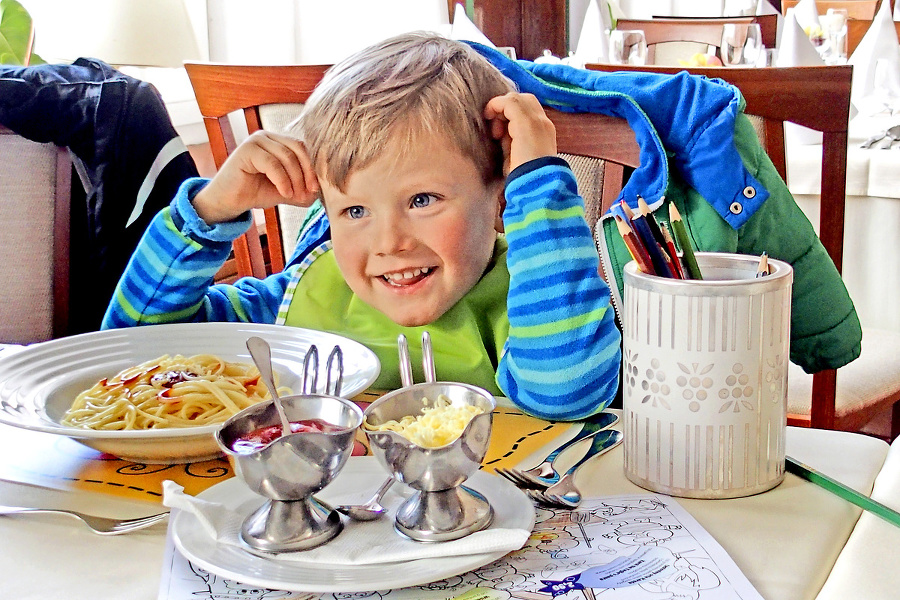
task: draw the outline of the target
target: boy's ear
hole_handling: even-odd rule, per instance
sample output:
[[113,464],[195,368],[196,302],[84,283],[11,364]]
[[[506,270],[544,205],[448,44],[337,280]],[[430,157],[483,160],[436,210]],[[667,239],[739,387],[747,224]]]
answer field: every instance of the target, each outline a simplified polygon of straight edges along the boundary
[[502,216],[505,209],[506,202],[504,193],[505,189],[505,185],[501,185],[497,195],[497,213],[494,226],[495,230],[499,233],[504,233],[504,228]]

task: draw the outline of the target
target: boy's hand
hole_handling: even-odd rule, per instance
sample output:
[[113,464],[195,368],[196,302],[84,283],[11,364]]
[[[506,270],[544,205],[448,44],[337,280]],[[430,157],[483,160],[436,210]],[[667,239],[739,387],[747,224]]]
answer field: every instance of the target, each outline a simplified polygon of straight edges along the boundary
[[320,188],[311,160],[303,143],[291,137],[266,131],[257,131],[240,144],[228,158],[209,184],[195,196],[192,203],[199,216],[209,225],[233,220],[251,208],[267,208],[281,203],[307,207],[316,199]]
[[484,116],[489,122],[492,137],[501,141],[504,153],[505,169],[506,174],[522,164],[534,159],[546,156],[555,156],[557,152],[555,128],[534,94],[509,93],[491,99],[485,107]]

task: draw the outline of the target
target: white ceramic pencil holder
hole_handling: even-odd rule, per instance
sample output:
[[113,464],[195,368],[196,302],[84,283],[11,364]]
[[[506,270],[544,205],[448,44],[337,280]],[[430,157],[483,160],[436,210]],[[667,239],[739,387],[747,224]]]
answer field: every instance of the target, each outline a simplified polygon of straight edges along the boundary
[[679,280],[646,275],[632,262],[625,266],[623,333],[623,403],[625,475],[643,488],[671,495],[698,498],[730,498],[755,494],[776,486],[784,477],[787,378],[788,370],[792,268],[782,261],[769,259],[769,276],[757,277],[759,257],[718,253],[696,253],[704,280]]

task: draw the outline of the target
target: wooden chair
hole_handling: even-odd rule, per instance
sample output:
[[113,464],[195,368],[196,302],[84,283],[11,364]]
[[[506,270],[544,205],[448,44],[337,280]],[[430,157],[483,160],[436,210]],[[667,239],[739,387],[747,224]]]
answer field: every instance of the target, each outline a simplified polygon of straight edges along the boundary
[[[852,20],[852,19],[847,22],[848,29],[847,33],[848,53],[850,57],[872,24],[872,19],[864,19]],[[900,35],[900,21],[895,21],[894,25],[899,37]]]
[[566,113],[546,108],[546,113],[556,127],[558,153],[569,162],[578,182],[579,191],[584,199],[586,219],[592,230],[599,219],[612,205],[627,180],[628,173],[640,165],[639,149],[634,132],[626,120],[600,114]]
[[[240,111],[249,134],[264,128],[261,110],[266,106],[285,104],[301,104],[306,101],[329,66],[254,66],[196,63],[185,64],[209,138],[211,150],[217,170],[238,144],[229,115]],[[267,259],[258,229],[253,228],[234,243],[234,270],[238,276],[253,276],[259,278],[284,269],[285,259],[281,222],[278,208],[264,210]],[[231,272],[227,264],[217,279],[222,279]]]
[[768,48],[775,48],[777,39],[777,14],[746,17],[702,18],[684,17],[671,17],[647,19],[619,19],[616,25],[616,29],[627,30],[637,29],[643,30],[648,48],[648,63],[655,64],[657,44],[676,42],[690,42],[719,48],[722,42],[723,26],[728,23],[759,23],[763,45]]
[[[816,0],[816,6],[819,14],[826,14],[829,9],[842,9],[848,11],[848,19],[855,19],[872,20],[880,3],[881,0]],[[796,7],[800,0],[782,0],[782,13],[786,15],[788,9]]]
[[[784,68],[689,68],[690,72],[724,80],[737,86],[746,100],[746,114],[762,117],[761,137],[766,150],[779,173],[786,179],[786,165],[783,121],[793,122],[823,132],[823,157],[821,171],[820,214],[818,226],[819,237],[839,271],[842,267],[848,134],[849,99],[852,69],[846,65]],[[890,333],[865,329],[862,357],[837,371],[828,369],[812,376],[792,371],[790,380],[789,405],[797,406],[809,402],[807,410],[795,410],[788,418],[788,424],[857,431],[874,418],[892,407],[892,438],[900,434],[900,380],[893,374],[898,372],[896,363],[900,350],[900,337]],[[625,67],[630,70],[675,73],[686,69],[662,67]],[[588,65],[589,69],[608,71],[623,70],[622,65]]]
[[[186,63],[186,69],[191,80],[209,136],[216,167],[220,167],[237,144],[229,114],[242,110],[249,132],[265,128],[265,108],[276,105],[292,105],[286,110],[295,115],[329,66],[324,65],[252,66],[197,63]],[[625,120],[601,115],[576,115],[554,111],[547,111],[557,128],[559,150],[580,164],[581,187],[597,190],[586,198],[590,225],[609,207],[600,204],[603,197],[611,203],[622,184],[625,170],[639,165],[639,152],[633,133]],[[253,228],[233,245],[237,276],[263,277],[284,268],[283,233],[280,212],[275,209],[266,209],[265,214],[265,241],[261,238],[259,230]],[[603,192],[604,183],[615,191],[611,197]],[[231,269],[227,265],[218,279],[225,280]],[[607,159],[606,165],[597,165],[596,159]],[[268,269],[264,258],[269,255]]]
[[28,140],[0,125],[0,219],[3,229],[0,242],[0,343],[33,343],[67,335],[69,326],[69,275],[70,203],[72,163],[67,149]]

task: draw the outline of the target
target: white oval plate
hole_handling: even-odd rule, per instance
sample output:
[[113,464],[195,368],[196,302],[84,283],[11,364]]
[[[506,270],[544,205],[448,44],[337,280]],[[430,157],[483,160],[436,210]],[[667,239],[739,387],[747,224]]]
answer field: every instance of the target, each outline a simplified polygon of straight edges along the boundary
[[[509,552],[501,552],[412,560],[397,564],[340,565],[304,562],[283,558],[256,555],[236,545],[217,542],[202,526],[195,515],[180,510],[170,524],[175,545],[184,557],[195,565],[220,576],[250,585],[280,590],[325,593],[371,592],[426,584],[476,569],[505,556]],[[494,520],[490,527],[532,530],[535,522],[535,507],[524,493],[506,480],[484,471],[478,471],[464,484],[483,494],[494,509]],[[367,496],[383,482],[387,474],[373,456],[350,458],[335,480],[315,497],[330,503],[351,494]],[[242,514],[249,514],[263,502],[264,498],[255,494],[238,478],[232,478],[209,488],[197,495],[201,499],[221,504]],[[345,522],[345,527],[353,527],[353,522]],[[394,519],[390,513],[383,518]]]
[[0,422],[36,431],[68,436],[91,447],[126,460],[144,463],[179,463],[206,460],[221,455],[213,435],[219,424],[189,428],[130,431],[97,431],[60,425],[59,421],[78,394],[104,377],[162,355],[211,353],[230,361],[253,363],[245,344],[248,337],[257,336],[266,340],[272,348],[272,362],[280,383],[299,393],[301,386],[304,356],[310,345],[315,344],[319,350],[320,372],[318,391],[325,391],[325,362],[333,347],[340,344],[343,354],[343,378],[341,396],[351,397],[367,389],[380,373],[380,363],[373,352],[358,342],[332,334],[294,327],[241,323],[188,323],[136,327],[87,333],[33,345],[0,358]]

